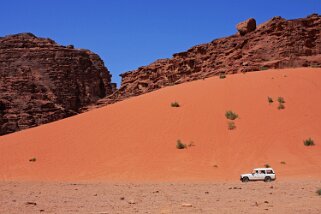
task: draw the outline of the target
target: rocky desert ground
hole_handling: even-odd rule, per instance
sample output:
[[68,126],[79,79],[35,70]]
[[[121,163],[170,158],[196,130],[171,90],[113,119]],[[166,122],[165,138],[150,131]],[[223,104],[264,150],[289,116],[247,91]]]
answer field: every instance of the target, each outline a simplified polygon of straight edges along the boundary
[[316,189],[320,188],[321,184],[321,180],[299,180],[277,181],[268,183],[260,182],[245,183],[237,182],[188,182],[172,183],[168,182],[162,183],[73,183],[57,182],[53,183],[31,182],[24,183],[18,182],[0,182],[0,212],[13,214],[28,213],[86,213],[91,214],[156,213],[170,214],[201,213],[209,214],[218,213],[226,214],[241,213],[266,214],[270,213],[277,214],[293,214],[297,213],[318,214],[321,212],[321,196],[316,194]]

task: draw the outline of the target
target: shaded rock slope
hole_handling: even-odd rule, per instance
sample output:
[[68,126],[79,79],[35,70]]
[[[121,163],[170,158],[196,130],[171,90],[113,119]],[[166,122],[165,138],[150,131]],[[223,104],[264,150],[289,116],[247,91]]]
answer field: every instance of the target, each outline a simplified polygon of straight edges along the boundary
[[39,38],[30,33],[24,33],[4,37],[0,37],[0,135],[2,135],[64,118],[78,113],[82,107],[94,103],[99,99],[113,93],[113,86],[110,73],[105,67],[103,61],[95,54],[88,50],[80,49],[76,49],[71,45],[66,47],[59,45],[50,39]]
[[313,14],[307,17],[293,20],[286,20],[280,17],[275,17],[259,26],[255,26],[255,22],[251,19],[239,24],[237,28],[249,28],[229,37],[217,39],[209,43],[195,46],[184,52],[174,54],[172,58],[168,59],[161,59],[154,62],[147,66],[143,66],[135,70],[121,74],[122,80],[120,89],[116,93],[109,97],[98,102],[101,105],[114,102],[128,97],[140,95],[166,86],[209,77],[221,74],[232,74],[240,72],[247,72],[270,69],[301,67],[321,67],[321,16],[317,14]]

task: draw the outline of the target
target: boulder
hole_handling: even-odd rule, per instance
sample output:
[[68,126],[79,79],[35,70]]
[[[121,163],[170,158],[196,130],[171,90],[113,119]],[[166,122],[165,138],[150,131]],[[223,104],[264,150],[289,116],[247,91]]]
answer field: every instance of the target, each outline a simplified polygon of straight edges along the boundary
[[236,27],[240,35],[243,36],[248,33],[254,31],[256,28],[256,20],[253,18],[249,18],[251,19],[248,19],[238,24],[237,25]]

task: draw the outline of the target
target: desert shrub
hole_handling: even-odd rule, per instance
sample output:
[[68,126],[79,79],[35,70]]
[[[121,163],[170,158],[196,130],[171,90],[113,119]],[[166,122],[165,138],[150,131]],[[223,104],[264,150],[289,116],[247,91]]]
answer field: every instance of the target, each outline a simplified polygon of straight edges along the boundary
[[270,97],[268,97],[268,101],[269,103],[273,103],[274,102],[272,98]]
[[28,162],[36,162],[36,158],[32,158],[28,160],[30,161]]
[[285,105],[283,103],[279,103],[278,108],[280,110],[285,109]]
[[285,161],[281,161],[280,164],[286,164],[286,162]]
[[279,103],[280,103],[284,104],[285,102],[284,98],[282,97],[278,97],[278,99],[277,99]]
[[319,189],[315,192],[319,195],[321,195],[321,189]]
[[177,140],[176,147],[178,149],[185,149],[187,147],[185,143],[184,145],[181,141],[182,140]]
[[194,142],[192,140],[188,145],[188,147],[192,147],[195,146]]
[[264,66],[262,66],[258,69],[263,70],[268,70],[268,67]]
[[310,138],[305,140],[304,141],[304,145],[307,146],[311,146],[315,145],[313,140]]
[[224,74],[220,74],[219,77],[221,79],[225,79],[226,77],[226,75]]
[[226,118],[232,120],[236,120],[234,119],[238,118],[238,114],[234,113],[236,112],[231,111],[227,111],[225,114]]
[[310,64],[310,67],[317,68],[321,68],[321,65],[317,64]]
[[229,121],[228,124],[228,129],[231,130],[235,129],[236,127],[235,123],[233,121]]
[[269,168],[272,167],[268,164],[265,164],[264,166],[265,168]]
[[175,101],[176,102],[172,102],[171,105],[171,107],[180,107],[180,104],[179,103]]
[[214,168],[218,168],[218,165],[213,165]]

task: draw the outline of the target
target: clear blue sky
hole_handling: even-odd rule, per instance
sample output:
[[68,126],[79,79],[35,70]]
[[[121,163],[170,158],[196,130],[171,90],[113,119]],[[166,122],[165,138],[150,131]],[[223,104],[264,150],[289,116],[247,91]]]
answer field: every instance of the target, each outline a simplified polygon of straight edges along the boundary
[[31,32],[40,37],[48,37],[63,45],[72,44],[76,47],[89,49],[100,55],[113,75],[113,81],[119,83],[120,79],[118,75],[123,72],[135,69],[140,66],[148,64],[160,58],[168,58],[174,53],[183,51],[197,44],[209,42],[217,38],[226,36],[236,33],[235,24],[250,17],[256,18],[258,24],[278,15],[288,19],[304,17],[312,13],[321,13],[321,0],[207,0],[9,0],[0,2],[0,36],[24,32]]

